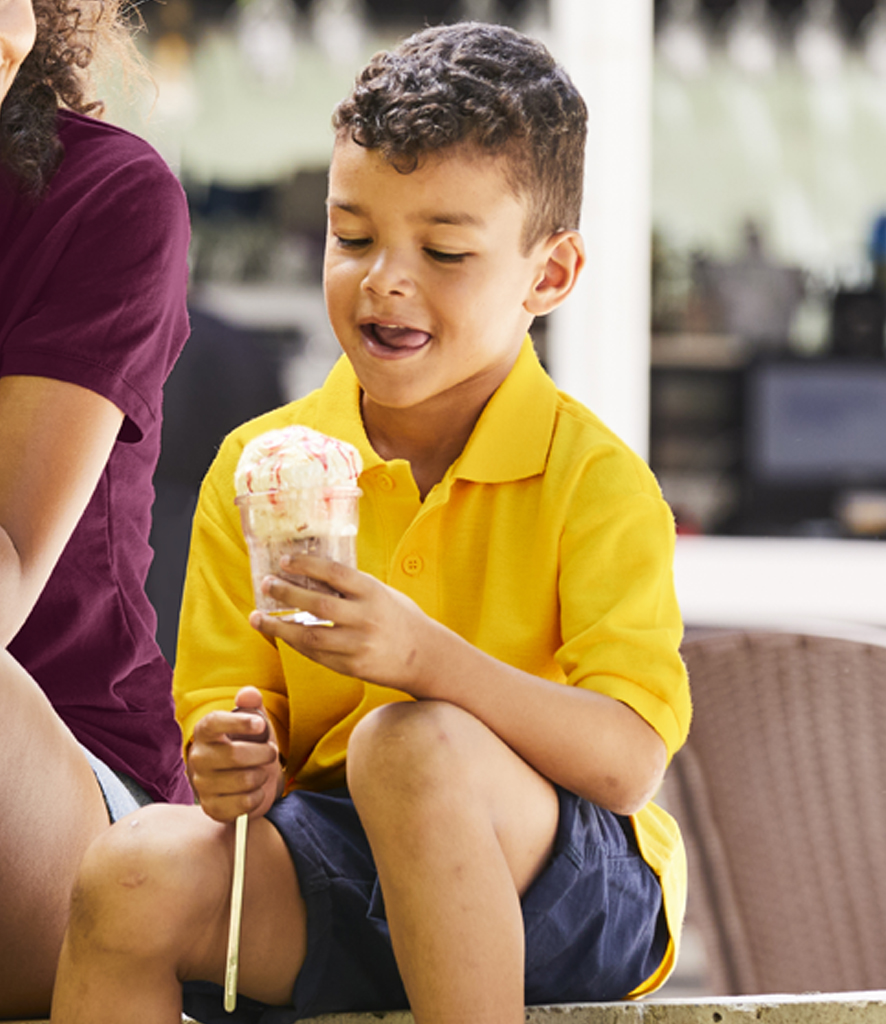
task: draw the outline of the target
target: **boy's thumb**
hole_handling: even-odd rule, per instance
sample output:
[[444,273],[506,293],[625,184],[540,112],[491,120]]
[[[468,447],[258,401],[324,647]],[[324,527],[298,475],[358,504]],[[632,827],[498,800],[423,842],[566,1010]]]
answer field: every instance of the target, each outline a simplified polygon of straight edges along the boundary
[[235,706],[237,710],[250,711],[259,711],[263,706],[263,699],[259,689],[249,686],[241,689],[237,694],[235,700]]
[[264,729],[260,735],[249,735],[236,737],[240,739],[246,739],[256,742],[266,742],[270,735],[270,726],[268,718],[263,708],[263,701],[260,691],[254,687],[246,687],[239,691],[235,699],[235,712],[245,713],[254,715],[264,722]]

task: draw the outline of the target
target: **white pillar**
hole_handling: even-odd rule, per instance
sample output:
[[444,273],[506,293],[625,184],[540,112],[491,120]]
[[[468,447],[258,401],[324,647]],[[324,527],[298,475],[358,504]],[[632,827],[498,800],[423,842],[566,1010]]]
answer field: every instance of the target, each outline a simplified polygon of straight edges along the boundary
[[590,109],[582,230],[587,247],[588,261],[575,293],[551,317],[549,328],[549,368],[559,386],[586,404],[644,458],[648,453],[650,307],[651,165],[651,92],[653,49],[653,0],[550,0],[551,23],[550,48],[572,77]]

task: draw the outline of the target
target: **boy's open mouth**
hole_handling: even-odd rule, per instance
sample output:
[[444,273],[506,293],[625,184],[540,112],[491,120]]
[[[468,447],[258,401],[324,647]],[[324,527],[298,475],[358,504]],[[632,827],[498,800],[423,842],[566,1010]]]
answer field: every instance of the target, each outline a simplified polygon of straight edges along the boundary
[[431,334],[408,327],[388,324],[374,323],[367,323],[362,326],[363,333],[373,344],[391,352],[401,352],[406,353],[420,349],[430,340]]

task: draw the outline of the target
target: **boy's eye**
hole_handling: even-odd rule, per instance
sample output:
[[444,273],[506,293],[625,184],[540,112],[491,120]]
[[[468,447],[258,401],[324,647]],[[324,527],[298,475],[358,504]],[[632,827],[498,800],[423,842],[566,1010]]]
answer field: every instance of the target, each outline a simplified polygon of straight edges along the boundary
[[426,247],[425,251],[428,256],[434,260],[441,263],[461,263],[468,257],[469,253],[460,252],[454,253],[441,251]]
[[371,240],[366,238],[348,238],[336,235],[336,241],[338,246],[343,249],[352,250],[363,248],[369,245]]

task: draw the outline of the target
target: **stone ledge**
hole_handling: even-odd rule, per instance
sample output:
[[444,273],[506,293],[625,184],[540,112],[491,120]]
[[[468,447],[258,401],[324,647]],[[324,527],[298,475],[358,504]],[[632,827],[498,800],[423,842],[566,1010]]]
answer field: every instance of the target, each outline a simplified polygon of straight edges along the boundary
[[[649,999],[636,1002],[561,1005],[530,1007],[526,1009],[526,1024],[750,1024],[755,1021],[764,1024],[884,1024],[886,1020],[886,990],[864,992],[726,997],[711,997],[700,999]],[[414,1024],[411,1012],[391,1012],[331,1014],[312,1018],[312,1024]],[[7,1024],[49,1024],[48,1021],[14,1021]],[[182,1024],[197,1024],[187,1017]]]
[[[752,1024],[884,1024],[886,1020],[886,990],[853,993],[723,997],[710,997],[702,999],[648,999],[636,1002],[589,1004],[568,1004],[526,1008],[526,1024]],[[403,1011],[373,1014],[332,1014],[314,1018],[311,1024],[413,1024],[412,1014]]]

